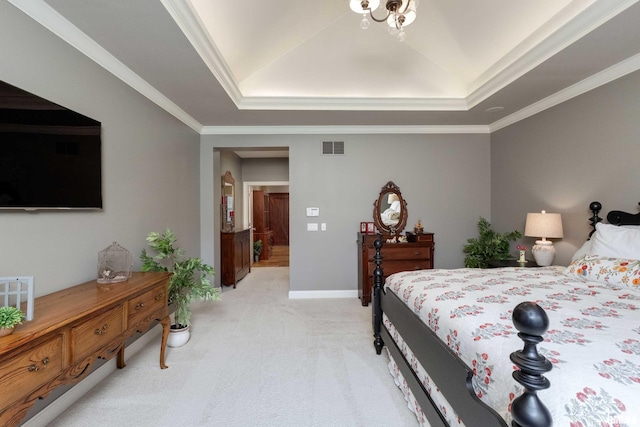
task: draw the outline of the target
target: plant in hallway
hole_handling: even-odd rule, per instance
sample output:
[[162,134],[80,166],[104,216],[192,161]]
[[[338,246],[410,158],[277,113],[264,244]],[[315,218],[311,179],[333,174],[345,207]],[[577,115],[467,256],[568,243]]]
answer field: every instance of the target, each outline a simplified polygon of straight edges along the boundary
[[465,267],[472,268],[486,268],[488,260],[503,260],[509,258],[510,241],[514,241],[523,236],[520,232],[516,230],[502,234],[498,233],[491,229],[491,225],[485,218],[480,217],[478,224],[479,237],[475,238],[469,238],[463,248],[463,252],[466,254],[465,261]]
[[149,246],[157,254],[153,256],[147,253],[146,249],[143,249],[141,255],[142,271],[168,271],[173,273],[169,282],[168,300],[170,304],[175,304],[175,324],[171,326],[172,330],[188,327],[191,323],[191,316],[190,303],[195,300],[215,301],[220,300],[220,290],[212,286],[209,278],[214,276],[214,267],[204,263],[200,258],[188,258],[184,256],[184,249],[175,247],[177,239],[171,230],[167,229],[164,233],[150,232],[146,239]]
[[15,307],[11,306],[4,306],[0,308],[0,336],[11,334],[17,325],[22,323],[23,318],[24,320],[25,314],[21,310]]
[[253,243],[253,247],[254,261],[256,262],[258,261],[263,249],[263,245],[261,240],[258,240]]

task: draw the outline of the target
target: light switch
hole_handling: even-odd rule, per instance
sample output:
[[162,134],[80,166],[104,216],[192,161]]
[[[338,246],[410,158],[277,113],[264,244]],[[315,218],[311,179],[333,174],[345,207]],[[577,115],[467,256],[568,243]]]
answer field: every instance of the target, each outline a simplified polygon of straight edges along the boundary
[[318,231],[318,223],[307,223],[307,231]]
[[321,223],[321,231],[325,231],[327,230],[326,223]]

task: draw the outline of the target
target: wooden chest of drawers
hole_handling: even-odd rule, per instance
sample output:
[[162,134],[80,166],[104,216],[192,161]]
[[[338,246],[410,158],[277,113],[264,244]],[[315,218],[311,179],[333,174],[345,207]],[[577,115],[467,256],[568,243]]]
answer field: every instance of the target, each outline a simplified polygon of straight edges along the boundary
[[145,332],[156,319],[163,325],[163,334],[160,352],[160,366],[165,369],[164,354],[170,324],[167,295],[168,282],[171,273],[135,273],[128,281],[101,286],[94,281],[62,290],[36,299],[34,309],[34,319],[17,327],[14,333],[0,338],[0,426],[18,426],[28,410],[36,399],[45,397],[59,385],[76,383],[88,375],[97,358],[109,359],[117,355],[117,368],[124,368],[124,347],[126,339],[138,332]]
[[[388,244],[383,244],[382,251],[383,260],[382,267],[385,279],[390,275],[402,271],[428,269],[434,268],[433,263],[434,244],[433,233],[419,234],[416,242]],[[373,258],[375,251],[372,243],[380,236],[362,233],[358,233],[358,295],[363,306],[367,306],[371,301],[372,295],[374,263]]]
[[250,229],[221,233],[221,284],[236,287],[237,282],[246,276],[251,271],[251,262],[253,250],[251,245]]
[[35,345],[23,353],[19,353],[3,362],[0,377],[0,388],[2,394],[0,407],[5,407],[19,402],[24,396],[46,384],[62,374],[64,365],[63,354],[63,335],[57,335],[39,344]]

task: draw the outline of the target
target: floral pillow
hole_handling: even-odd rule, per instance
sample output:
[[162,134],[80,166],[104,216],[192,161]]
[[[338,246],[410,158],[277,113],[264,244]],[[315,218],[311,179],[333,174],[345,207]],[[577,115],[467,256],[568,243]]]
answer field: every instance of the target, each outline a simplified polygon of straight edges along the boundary
[[571,277],[577,277],[585,281],[593,281],[609,285],[615,285],[633,288],[640,291],[640,261],[636,260],[604,257],[592,254],[587,254],[572,262],[564,271],[565,275]]

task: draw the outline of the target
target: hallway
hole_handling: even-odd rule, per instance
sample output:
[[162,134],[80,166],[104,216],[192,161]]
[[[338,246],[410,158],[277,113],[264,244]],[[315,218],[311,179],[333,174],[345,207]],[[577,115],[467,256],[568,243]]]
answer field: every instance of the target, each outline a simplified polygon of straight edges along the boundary
[[252,268],[255,267],[289,267],[289,246],[273,246],[273,250],[268,260],[261,260],[252,264]]

